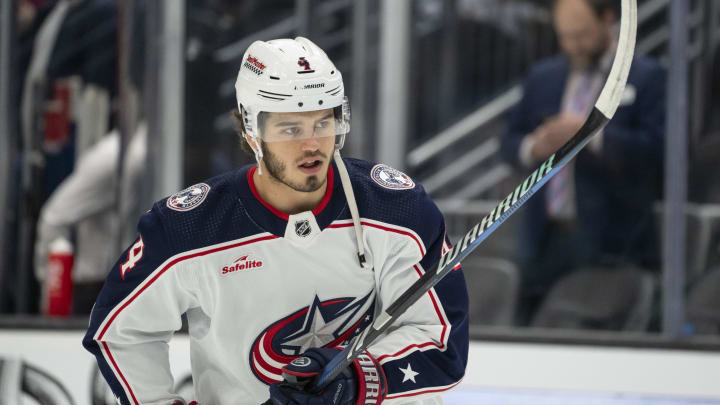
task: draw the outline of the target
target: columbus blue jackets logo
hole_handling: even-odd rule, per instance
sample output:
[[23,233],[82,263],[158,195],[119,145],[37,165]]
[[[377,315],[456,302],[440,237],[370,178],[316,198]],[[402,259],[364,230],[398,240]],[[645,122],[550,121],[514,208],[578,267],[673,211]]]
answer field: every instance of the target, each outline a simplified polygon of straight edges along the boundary
[[303,67],[303,71],[310,71],[313,69],[311,69],[309,61],[304,57],[299,57],[298,64],[301,67]]
[[398,170],[384,164],[376,164],[371,170],[371,176],[374,181],[383,187],[390,189],[398,190],[411,189],[415,187],[414,181],[406,174]]
[[372,322],[374,303],[374,290],[362,298],[338,298],[321,301],[316,295],[311,305],[298,310],[270,325],[255,339],[249,358],[251,368],[258,379],[267,384],[282,381],[281,368],[299,357],[300,354],[313,347],[339,347],[348,344],[350,340]]
[[168,198],[166,204],[168,208],[178,211],[189,211],[200,205],[205,199],[210,189],[210,186],[204,183],[199,183],[180,191]]

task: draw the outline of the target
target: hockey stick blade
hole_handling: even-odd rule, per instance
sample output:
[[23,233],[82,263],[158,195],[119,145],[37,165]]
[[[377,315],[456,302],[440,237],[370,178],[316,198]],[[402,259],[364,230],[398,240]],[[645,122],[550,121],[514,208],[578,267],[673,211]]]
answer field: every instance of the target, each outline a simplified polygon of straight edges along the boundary
[[620,31],[617,50],[610,73],[603,89],[591,113],[583,125],[573,137],[549,158],[491,211],[482,221],[474,226],[456,246],[446,253],[434,267],[427,271],[383,312],[376,319],[324,368],[323,372],[313,384],[319,390],[331,381],[374,341],[402,314],[453,269],[522,205],[559,170],[563,167],[588,143],[592,136],[602,130],[615,113],[619,105],[627,80],[634,53],[637,25],[637,0],[622,0]]

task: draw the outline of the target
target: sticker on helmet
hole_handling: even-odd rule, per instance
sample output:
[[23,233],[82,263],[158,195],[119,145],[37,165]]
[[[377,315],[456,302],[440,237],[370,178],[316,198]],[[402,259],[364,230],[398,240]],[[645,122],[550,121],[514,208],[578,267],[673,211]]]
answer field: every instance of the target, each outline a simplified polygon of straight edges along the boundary
[[415,183],[409,176],[402,172],[384,164],[376,164],[371,170],[371,176],[374,181],[381,186],[389,189],[398,190],[411,189],[415,187]]
[[302,67],[304,69],[297,72],[298,73],[302,74],[303,73],[311,73],[316,72],[311,68],[310,63],[305,57],[299,57],[298,64],[298,66]]
[[266,66],[255,57],[249,54],[246,60],[243,65],[247,69],[258,75],[262,74],[266,67]]
[[199,183],[176,193],[167,199],[166,206],[171,209],[178,211],[188,211],[193,209],[200,205],[205,199],[210,189],[210,186],[204,183]]

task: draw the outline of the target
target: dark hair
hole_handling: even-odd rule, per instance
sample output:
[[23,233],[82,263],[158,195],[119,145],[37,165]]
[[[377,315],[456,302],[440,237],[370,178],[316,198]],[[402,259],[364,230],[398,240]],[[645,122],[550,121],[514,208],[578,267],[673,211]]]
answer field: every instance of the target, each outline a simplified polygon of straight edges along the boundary
[[[231,117],[235,124],[235,129],[240,138],[240,146],[243,151],[251,156],[254,156],[254,152],[248,143],[245,137],[245,127],[242,115],[238,109],[234,109],[231,113]],[[259,112],[257,119],[257,129],[263,129],[267,118],[267,112]]]
[[[598,17],[602,17],[606,11],[610,11],[614,13],[616,17],[619,17],[621,13],[621,0],[583,0],[591,7]],[[553,8],[556,6],[559,0],[553,0]]]

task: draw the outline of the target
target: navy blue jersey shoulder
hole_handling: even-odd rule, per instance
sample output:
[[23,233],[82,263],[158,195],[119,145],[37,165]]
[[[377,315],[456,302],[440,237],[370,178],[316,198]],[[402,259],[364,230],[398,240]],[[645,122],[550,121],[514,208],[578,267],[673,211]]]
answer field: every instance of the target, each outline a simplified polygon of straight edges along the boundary
[[[167,238],[168,245],[177,253],[191,250],[249,236],[264,232],[252,222],[248,220],[242,205],[239,201],[238,189],[246,179],[243,175],[248,169],[242,168],[212,178],[192,186],[167,198],[161,200],[155,203],[153,211],[160,216]],[[194,197],[198,202],[196,206],[191,205],[186,209],[189,200],[192,205]]]
[[400,188],[396,189],[385,187],[375,180],[372,173],[377,164],[359,159],[347,158],[343,159],[346,164],[358,205],[358,209],[361,217],[396,225],[411,229],[421,237],[426,245],[442,236],[439,232],[444,231],[444,221],[441,213],[420,184],[415,184],[410,188]]
[[[393,359],[386,359],[383,363],[383,368],[389,382],[388,396],[402,396],[406,392],[412,391],[415,396],[424,389],[434,392],[440,387],[440,391],[448,389],[456,384],[463,377],[467,361],[469,343],[468,322],[468,295],[462,271],[458,269],[451,272],[433,288],[450,326],[448,335],[442,334],[446,339],[441,350],[416,351]],[[377,174],[376,165],[370,162],[354,159],[344,159],[351,179],[358,204],[358,209],[362,217],[411,229],[421,237],[426,248],[426,253],[420,263],[425,270],[429,269],[437,263],[443,251],[443,245],[451,243],[446,236],[443,216],[421,185],[409,183],[410,179],[401,176],[397,188],[387,187],[380,178],[377,182],[373,173]],[[402,370],[410,363],[419,373],[414,385],[404,384],[408,379]],[[403,175],[390,170],[390,175]]]

